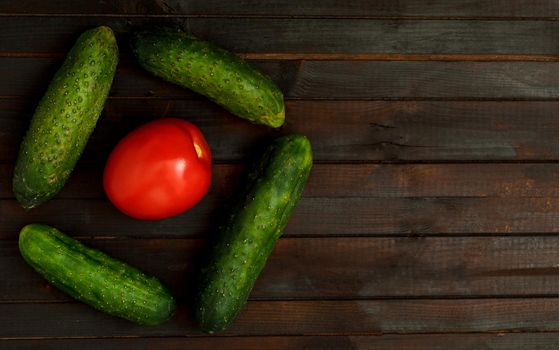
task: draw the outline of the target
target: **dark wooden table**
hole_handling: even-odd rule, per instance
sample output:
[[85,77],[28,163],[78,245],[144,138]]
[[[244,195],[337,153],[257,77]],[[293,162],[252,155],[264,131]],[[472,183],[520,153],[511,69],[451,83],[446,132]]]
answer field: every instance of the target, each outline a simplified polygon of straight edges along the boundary
[[[370,0],[242,1],[216,0],[88,1],[0,0],[0,349],[320,349],[557,349],[559,342],[559,18],[559,0],[498,0],[490,1],[462,0]],[[196,258],[223,203],[234,191],[250,156],[273,137],[288,132],[306,133],[314,146],[315,164],[306,192],[237,323],[224,334],[210,337],[196,330],[187,308]],[[11,191],[11,173],[18,145],[34,108],[69,47],[84,29],[103,24],[111,26],[119,38],[122,56],[114,86],[100,122],[69,184],[56,199],[26,214],[16,202]],[[214,152],[215,176],[210,194],[194,209],[179,217],[159,222],[139,222],[123,216],[108,203],[101,188],[101,172],[106,157],[119,138],[142,123],[165,115],[190,119],[202,128]],[[25,223],[49,223],[163,279],[182,303],[175,318],[163,326],[146,328],[98,313],[53,289],[23,262],[17,248],[17,233]],[[153,78],[136,66],[127,47],[127,34],[136,27],[157,23],[178,24],[247,58],[281,85],[287,100],[287,124],[279,131],[248,124],[195,94]]]

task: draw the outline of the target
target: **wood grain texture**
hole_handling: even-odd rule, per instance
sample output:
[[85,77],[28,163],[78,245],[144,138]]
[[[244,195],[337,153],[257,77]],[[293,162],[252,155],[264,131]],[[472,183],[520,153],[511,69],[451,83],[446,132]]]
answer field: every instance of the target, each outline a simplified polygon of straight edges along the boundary
[[[405,300],[314,301],[253,301],[248,303],[232,327],[220,335],[342,335],[428,333],[501,332],[505,331],[524,332],[537,331],[555,332],[559,331],[559,298],[534,298],[502,299],[493,299]],[[190,336],[203,335],[196,328],[186,307],[180,307],[172,320],[164,325],[156,327],[141,327],[124,320],[107,316],[82,304],[67,303],[11,304],[0,304],[1,338],[46,337],[71,337]]]
[[[559,53],[559,47],[554,39],[559,33],[559,23],[555,21],[494,21],[472,20],[465,21],[445,20],[379,20],[349,19],[267,19],[245,18],[168,18],[159,20],[157,24],[168,24],[185,28],[191,33],[237,53],[296,53],[300,54],[327,53],[364,54],[371,53],[382,54],[416,54],[420,53],[453,54],[541,54],[554,55]],[[66,52],[80,33],[93,26],[108,25],[119,35],[121,51],[127,52],[127,38],[130,31],[154,22],[145,18],[125,17],[4,17],[0,23],[0,40],[3,44],[0,50],[7,52]],[[257,36],[261,40],[249,40]]]
[[[387,298],[509,297],[558,296],[559,284],[559,237],[506,237],[402,238],[281,238],[250,296],[250,300],[305,300]],[[193,282],[198,260],[207,240],[176,239],[111,240],[84,239],[84,243],[102,250],[161,279],[180,302],[185,303],[195,286]],[[19,253],[16,241],[0,241],[0,270],[4,276],[0,289],[0,302],[50,302],[71,300],[50,285],[24,262]]]
[[[180,0],[68,1],[0,1],[0,270],[0,349],[326,349],[513,349],[556,349],[559,338],[559,230],[559,118],[559,44],[559,4],[553,0],[357,1],[270,1]],[[209,337],[197,331],[188,310],[198,258],[255,154],[274,137],[293,132],[305,134],[311,139],[316,163],[302,199],[252,293],[249,304],[225,337]],[[33,110],[69,47],[84,29],[104,24],[114,28],[122,56],[115,84],[99,124],[71,180],[58,198],[26,214],[13,198],[10,188],[14,157]],[[130,130],[150,120],[164,116],[184,118],[202,127],[215,159],[212,191],[197,207],[182,216],[158,222],[140,222],[121,215],[104,197],[101,183],[102,167],[113,145]],[[33,222],[49,223],[164,280],[181,304],[175,319],[165,325],[148,329],[98,313],[53,289],[23,262],[17,248],[17,234],[22,225]],[[287,99],[287,124],[279,130],[250,125],[195,94],[152,77],[136,65],[127,46],[130,30],[153,24],[177,25],[239,54],[279,84]]]
[[[288,99],[338,99],[361,100],[396,99],[530,99],[547,100],[559,98],[559,88],[556,83],[559,79],[559,62],[449,62],[425,61],[252,61],[256,67],[269,76],[278,84]],[[0,73],[4,78],[0,86],[0,95],[5,98],[11,96],[40,96],[46,88],[50,79],[61,63],[61,58],[9,58],[0,58]],[[115,97],[190,98],[196,95],[189,91],[151,76],[132,63],[121,62],[110,94]]]
[[[554,163],[530,164],[475,163],[471,164],[318,164],[313,165],[311,175],[303,194],[305,198],[325,197],[332,198],[404,198],[427,197],[487,197],[530,198],[539,197],[550,198],[559,197],[559,165]],[[101,199],[105,198],[102,186],[103,163],[81,162],[57,198],[66,199]],[[207,195],[225,198],[233,195],[237,187],[245,179],[248,167],[242,164],[214,164],[213,168],[212,191]],[[10,184],[14,167],[10,164],[0,164],[0,183]],[[14,199],[13,194],[9,186],[0,186],[0,199]]]
[[127,339],[60,339],[38,340],[21,340],[1,341],[2,349],[11,350],[35,350],[39,345],[42,350],[57,349],[74,349],[78,347],[82,350],[112,349],[117,350],[132,349],[141,350],[164,349],[174,350],[187,349],[212,350],[216,349],[225,350],[259,350],[263,349],[280,350],[296,349],[315,350],[390,350],[398,349],[413,350],[445,350],[449,349],[462,350],[480,349],[503,350],[554,350],[559,337],[557,333],[476,333],[472,334],[435,334],[364,336],[272,336],[192,338],[149,338]]
[[348,3],[331,0],[307,0],[297,2],[297,7],[289,0],[255,1],[245,0],[232,3],[226,0],[199,0],[183,1],[177,0],[155,1],[122,0],[117,2],[77,0],[70,2],[58,2],[54,3],[36,0],[24,0],[16,2],[5,0],[0,3],[0,14],[76,14],[82,16],[86,14],[104,14],[164,16],[180,15],[195,16],[278,16],[299,17],[303,16],[328,17],[399,17],[403,16],[416,17],[432,16],[443,17],[478,17],[513,18],[542,17],[546,18],[559,16],[559,6],[554,0],[541,0],[536,2],[528,0],[499,0],[493,1],[471,0],[455,0],[451,2],[443,0],[437,0],[426,2],[407,0],[400,1],[382,0],[373,1],[365,0],[354,0]]
[[[382,161],[398,162],[453,161],[555,161],[559,159],[559,144],[556,137],[559,132],[559,120],[556,116],[559,105],[556,101],[535,102],[531,101],[301,101],[287,101],[287,123],[279,130],[254,125],[233,116],[206,100],[112,99],[106,105],[105,110],[82,158],[103,163],[114,146],[125,134],[142,124],[159,117],[180,117],[195,123],[202,129],[211,147],[214,160],[222,162],[233,161],[247,161],[260,147],[279,135],[293,132],[307,135],[311,141],[315,161],[343,162]],[[0,100],[0,161],[15,161],[20,142],[37,101],[30,98],[21,100]]]
[[[285,236],[383,236],[432,235],[547,234],[559,232],[559,197],[523,198],[445,198],[427,197],[423,198],[303,198],[299,203],[285,230]],[[56,199],[26,213],[15,200],[0,200],[0,239],[14,239],[19,231],[26,223],[35,222],[55,225],[68,232],[74,232],[87,236],[95,234],[118,237],[199,237],[212,230],[226,205],[226,199],[213,196],[204,198],[196,207],[181,215],[158,222],[145,222],[132,219],[122,214],[106,200]]]

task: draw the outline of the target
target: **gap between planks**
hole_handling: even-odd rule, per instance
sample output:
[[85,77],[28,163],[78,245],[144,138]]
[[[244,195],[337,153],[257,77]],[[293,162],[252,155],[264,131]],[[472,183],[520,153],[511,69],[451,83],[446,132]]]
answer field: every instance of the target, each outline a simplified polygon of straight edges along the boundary
[[[559,55],[539,54],[438,54],[434,53],[416,54],[403,54],[371,53],[356,54],[348,53],[275,53],[238,53],[237,55],[245,59],[252,60],[302,60],[325,61],[431,61],[454,62],[464,61],[485,62],[559,62]],[[0,58],[51,58],[64,57],[65,52],[15,52],[5,51],[0,53]]]
[[507,334],[559,334],[559,331],[539,330],[496,330],[483,332],[477,331],[449,332],[373,332],[367,333],[363,332],[347,333],[330,333],[308,334],[262,334],[252,335],[248,334],[244,335],[238,334],[202,334],[179,336],[158,335],[150,336],[122,335],[112,336],[54,336],[50,337],[42,336],[18,337],[0,337],[0,341],[21,340],[69,340],[104,339],[108,340],[113,339],[169,339],[198,338],[257,338],[272,337],[276,338],[281,337],[338,337],[342,336],[355,337],[378,337],[395,335],[399,336],[438,335],[486,335],[490,334],[503,336]]
[[[463,233],[404,233],[382,234],[364,234],[360,233],[352,234],[329,234],[324,235],[286,234],[282,235],[279,239],[298,239],[313,240],[336,239],[348,239],[346,240],[367,238],[372,239],[407,239],[412,240],[431,239],[468,238],[534,238],[557,237],[557,232],[536,232],[524,233],[526,232],[516,233],[505,232],[499,233],[492,232],[478,233],[465,232]],[[82,241],[122,241],[145,240],[204,240],[208,237],[204,235],[178,236],[168,235],[164,234],[150,237],[142,236],[121,235],[117,236],[103,235],[99,236],[83,235],[72,235],[73,238]],[[0,242],[16,241],[14,238],[0,238]]]
[[[347,102],[360,102],[364,101],[373,102],[459,102],[559,102],[559,97],[541,98],[537,97],[533,98],[513,97],[491,97],[487,98],[481,97],[381,97],[363,98],[311,97],[284,97],[284,101],[318,101]],[[111,100],[162,100],[195,101],[197,97],[175,95],[161,96],[110,96],[106,97]],[[40,99],[41,95],[0,95],[0,100],[25,100],[30,98],[36,100]],[[437,161],[426,160],[426,162],[435,162]]]
[[[435,295],[399,296],[382,295],[371,297],[357,297],[353,296],[347,297],[318,297],[320,296],[293,298],[248,298],[248,303],[259,303],[282,302],[296,303],[319,302],[352,302],[375,301],[420,301],[427,300],[431,301],[435,300],[451,300],[455,301],[466,300],[500,300],[504,299],[508,300],[523,299],[559,299],[559,295],[555,294],[526,294],[522,295],[510,294],[512,295],[504,294],[500,295]],[[82,304],[79,302],[71,299],[65,300],[42,300],[21,299],[17,300],[4,300],[0,301],[0,305],[13,304]],[[179,304],[185,305],[189,302],[179,298]]]
[[[313,164],[320,165],[408,165],[449,165],[472,164],[491,164],[495,165],[526,164],[559,164],[559,159],[496,159],[495,160],[489,159],[439,160],[373,160],[365,159],[363,160],[313,160]],[[212,161],[212,165],[245,165],[247,159],[220,159]],[[88,159],[81,162],[82,165],[90,165],[100,164],[98,161]],[[0,160],[0,165],[13,165],[15,160]],[[482,196],[462,196],[461,198],[467,197],[474,198],[486,198]],[[0,200],[12,199],[14,198],[0,197]],[[433,198],[448,198],[450,197],[434,196]],[[370,197],[351,197],[354,198],[372,198]],[[315,197],[318,198],[328,198],[326,197]],[[91,199],[89,198],[81,198],[84,199]]]
[[284,15],[264,14],[209,14],[193,13],[159,14],[153,14],[99,13],[34,13],[17,12],[13,13],[0,13],[0,17],[96,17],[119,18],[195,18],[238,19],[315,19],[320,20],[343,19],[366,20],[379,20],[394,21],[405,20],[428,21],[558,21],[559,17],[555,16],[504,16],[500,17],[496,16],[397,16],[381,16],[375,15],[371,16],[361,15],[298,15],[288,14]]

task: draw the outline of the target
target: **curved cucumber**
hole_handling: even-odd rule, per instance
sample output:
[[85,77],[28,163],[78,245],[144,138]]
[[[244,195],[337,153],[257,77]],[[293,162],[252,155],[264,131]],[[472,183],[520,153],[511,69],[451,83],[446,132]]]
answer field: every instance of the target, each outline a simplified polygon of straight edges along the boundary
[[201,272],[199,290],[195,307],[196,317],[202,329],[210,333],[223,330],[231,324],[245,304],[251,290],[283,230],[293,210],[301,195],[312,165],[312,157],[310,143],[306,137],[298,135],[288,135],[280,138],[273,142],[249,177],[249,183],[241,198],[233,208],[224,227],[220,231],[208,262]]
[[151,31],[143,31],[135,34],[132,41],[133,50],[141,66],[155,75],[206,96],[238,116],[254,123],[277,127],[281,126],[284,122],[285,117],[283,95],[277,86],[268,78],[253,68],[246,62],[232,53],[186,33],[167,29],[158,29]]
[[97,250],[89,248],[52,227],[36,224],[26,225],[21,231],[19,238],[19,249],[26,262],[50,282],[70,296],[106,313],[124,318],[143,325],[156,325],[164,322],[171,318],[175,309],[175,301],[167,289],[154,277],[149,276],[138,270]]
[[24,208],[30,209],[50,199],[60,191],[69,177],[87,142],[101,113],[114,76],[118,59],[118,50],[115,38],[111,29],[107,27],[99,27],[85,32],[80,36],[51,82],[44,96],[36,109],[25,137],[21,145],[14,172],[13,189],[16,197]]

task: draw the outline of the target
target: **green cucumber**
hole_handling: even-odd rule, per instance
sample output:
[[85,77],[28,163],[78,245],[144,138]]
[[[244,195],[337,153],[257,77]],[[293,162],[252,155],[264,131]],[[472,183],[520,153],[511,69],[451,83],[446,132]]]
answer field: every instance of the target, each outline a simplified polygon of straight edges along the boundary
[[30,265],[53,285],[72,297],[106,313],[124,318],[142,325],[157,325],[170,319],[175,309],[175,301],[167,289],[154,277],[149,276],[138,270],[97,250],[89,248],[52,227],[36,224],[24,226],[19,235],[19,249],[26,262]]
[[195,304],[195,316],[202,329],[210,333],[223,330],[233,322],[246,302],[252,288],[273,249],[301,195],[312,165],[312,156],[310,144],[306,137],[298,135],[288,135],[274,141],[250,175],[248,185],[233,208],[223,227],[219,231],[208,261],[201,270],[198,293]]
[[38,104],[26,135],[20,147],[13,178],[13,190],[17,199],[25,209],[29,209],[37,206],[55,196],[62,188],[69,177],[85,146],[89,137],[92,132],[101,113],[113,80],[118,60],[118,50],[115,38],[111,29],[107,27],[99,27],[85,32],[80,36],[51,82],[44,96]]
[[267,77],[252,67],[246,62],[232,53],[186,33],[165,28],[156,30],[138,32],[133,36],[132,43],[133,50],[141,66],[158,77],[206,96],[239,117],[246,119],[254,123],[267,125],[275,128],[280,126],[284,123],[285,115],[285,109],[282,91]]

